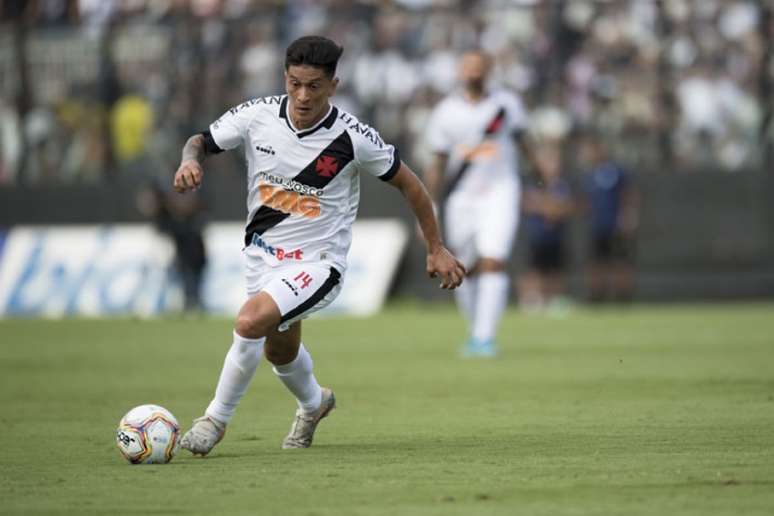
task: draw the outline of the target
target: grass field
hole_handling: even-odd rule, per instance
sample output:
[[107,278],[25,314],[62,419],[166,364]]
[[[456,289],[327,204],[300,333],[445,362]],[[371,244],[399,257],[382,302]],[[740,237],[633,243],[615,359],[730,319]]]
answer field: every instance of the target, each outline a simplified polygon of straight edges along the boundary
[[774,514],[774,304],[728,305],[640,307],[626,310],[576,311],[566,319],[528,318],[509,312],[501,331],[502,356],[494,361],[458,359],[457,350],[463,336],[462,323],[450,306],[398,305],[371,319],[325,319],[306,322],[304,341],[313,354],[320,383],[335,387],[339,408],[321,424],[312,449],[283,451],[278,448],[290,425],[294,403],[264,361],[224,441],[204,460],[182,451],[169,466],[130,466],[120,457],[113,440],[117,421],[131,406],[154,402],[171,409],[186,429],[210,399],[230,336],[230,320],[134,320],[0,321],[0,513],[207,514],[328,515],[618,514],[635,515]]

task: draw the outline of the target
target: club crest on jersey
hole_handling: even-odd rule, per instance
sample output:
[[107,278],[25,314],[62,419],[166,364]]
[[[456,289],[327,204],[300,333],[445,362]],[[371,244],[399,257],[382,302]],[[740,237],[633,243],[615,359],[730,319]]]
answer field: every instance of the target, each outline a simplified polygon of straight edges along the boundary
[[339,165],[338,161],[335,157],[323,155],[316,160],[315,167],[316,172],[319,176],[331,178],[335,176],[338,171]]

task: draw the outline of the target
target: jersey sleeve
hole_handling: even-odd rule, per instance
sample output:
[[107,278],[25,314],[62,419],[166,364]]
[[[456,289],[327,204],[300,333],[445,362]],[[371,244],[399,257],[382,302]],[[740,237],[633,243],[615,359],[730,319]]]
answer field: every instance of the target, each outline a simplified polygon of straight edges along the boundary
[[230,150],[240,145],[247,136],[247,131],[251,120],[255,115],[255,107],[246,102],[230,109],[209,126],[209,133],[215,145],[221,150]]
[[362,134],[358,132],[354,139],[354,151],[355,157],[359,170],[366,172],[384,181],[388,181],[393,178],[400,168],[401,161],[397,148],[390,144],[385,143],[377,132],[371,128],[367,128]]
[[426,128],[426,140],[432,152],[446,154],[450,154],[453,146],[453,142],[447,130],[447,126],[444,122],[444,104],[440,104],[432,112]]

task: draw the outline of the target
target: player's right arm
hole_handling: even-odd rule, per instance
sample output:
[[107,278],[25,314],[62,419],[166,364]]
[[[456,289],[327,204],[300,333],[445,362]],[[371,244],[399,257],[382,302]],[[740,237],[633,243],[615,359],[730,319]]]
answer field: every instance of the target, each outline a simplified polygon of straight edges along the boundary
[[205,147],[205,138],[203,134],[197,134],[190,137],[184,145],[180,165],[175,175],[173,185],[175,189],[178,193],[184,193],[191,190],[197,189],[201,184],[203,177],[203,170],[202,165],[207,155]]
[[180,165],[175,175],[173,184],[176,191],[182,193],[198,188],[201,184],[204,175],[202,165],[207,156],[235,148],[244,142],[251,121],[258,113],[258,109],[266,103],[261,99],[256,99],[236,106],[225,113],[217,120],[209,126],[208,130],[190,137],[184,145]]

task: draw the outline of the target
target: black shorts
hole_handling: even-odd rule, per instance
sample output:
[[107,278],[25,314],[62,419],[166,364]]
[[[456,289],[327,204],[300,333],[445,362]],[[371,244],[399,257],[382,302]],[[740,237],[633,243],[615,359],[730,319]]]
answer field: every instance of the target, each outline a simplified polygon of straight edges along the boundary
[[634,242],[631,238],[626,238],[618,234],[612,234],[608,235],[598,235],[593,237],[593,244],[592,255],[595,261],[602,262],[618,262],[631,263],[634,259]]
[[532,244],[530,248],[530,264],[531,268],[542,273],[562,272],[565,268],[566,261],[565,257],[564,246],[558,242],[552,243]]

